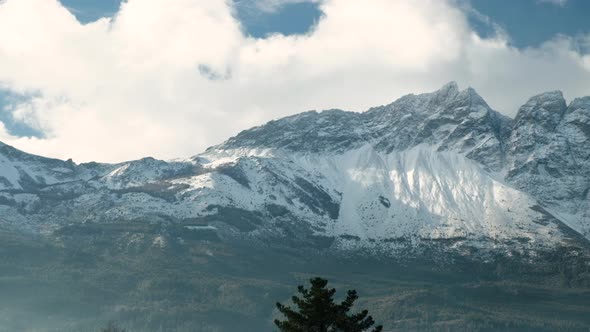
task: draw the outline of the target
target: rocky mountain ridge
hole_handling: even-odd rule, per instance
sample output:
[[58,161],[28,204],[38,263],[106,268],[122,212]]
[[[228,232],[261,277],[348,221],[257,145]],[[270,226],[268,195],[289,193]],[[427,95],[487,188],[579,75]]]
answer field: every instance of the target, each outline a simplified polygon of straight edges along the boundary
[[574,244],[585,246],[590,234],[590,97],[579,98],[567,105],[561,92],[550,92],[533,97],[520,108],[514,120],[495,112],[472,88],[460,91],[456,83],[449,83],[436,92],[405,96],[390,104],[359,113],[337,110],[307,112],[274,121],[242,132],[223,143],[187,160],[168,162],[148,158],[117,164],[79,164],[29,155],[6,145],[0,145],[0,227],[48,234],[71,224],[131,221],[180,225],[189,234],[206,234],[224,239],[286,239],[294,244],[343,249],[367,249],[391,252],[426,242],[442,242],[455,249],[502,250],[526,250]]

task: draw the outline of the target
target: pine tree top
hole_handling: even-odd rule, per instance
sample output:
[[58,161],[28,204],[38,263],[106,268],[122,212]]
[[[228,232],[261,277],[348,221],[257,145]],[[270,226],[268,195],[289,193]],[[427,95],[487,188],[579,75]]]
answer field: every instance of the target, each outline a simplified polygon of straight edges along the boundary
[[375,323],[372,317],[368,315],[368,310],[363,310],[357,313],[351,314],[350,312],[358,296],[356,290],[348,290],[345,300],[338,304],[334,302],[334,296],[337,291],[333,288],[328,288],[328,280],[317,277],[310,280],[311,288],[307,289],[301,285],[296,289],[300,296],[294,295],[291,300],[297,309],[278,303],[276,304],[278,309],[286,319],[282,321],[277,319],[275,323],[281,332],[378,332],[382,331],[382,326],[377,326],[370,330]]

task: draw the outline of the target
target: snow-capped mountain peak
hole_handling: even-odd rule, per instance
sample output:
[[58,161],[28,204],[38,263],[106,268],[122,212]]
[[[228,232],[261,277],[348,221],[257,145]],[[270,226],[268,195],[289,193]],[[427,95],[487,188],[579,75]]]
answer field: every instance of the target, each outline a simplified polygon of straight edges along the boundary
[[561,91],[552,91],[537,95],[529,99],[526,104],[521,107],[518,112],[515,120],[518,125],[523,125],[526,123],[536,126],[541,126],[547,130],[554,130],[562,118],[568,107]]
[[434,92],[404,96],[389,104],[358,113],[339,110],[311,111],[276,120],[245,131],[188,160],[169,162],[149,158],[112,165],[72,163],[28,155],[5,145],[0,145],[0,224],[48,231],[66,223],[138,220],[213,227],[220,237],[286,238],[308,244],[327,238],[330,246],[336,248],[366,248],[392,250],[424,241],[446,241],[454,247],[474,246],[486,250],[501,248],[531,249],[586,241],[580,234],[590,238],[590,98],[577,98],[568,107],[560,91],[536,95],[520,108],[514,120],[495,112],[473,88],[460,90],[454,81]]

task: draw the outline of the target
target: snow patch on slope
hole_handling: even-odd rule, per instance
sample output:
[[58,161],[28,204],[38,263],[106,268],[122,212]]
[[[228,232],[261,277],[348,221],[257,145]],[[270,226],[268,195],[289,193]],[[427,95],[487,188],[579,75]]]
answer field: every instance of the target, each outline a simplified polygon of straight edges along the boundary
[[[280,167],[287,177],[296,177],[298,172],[305,170],[315,183],[325,188],[340,203],[339,218],[332,221],[325,217],[310,216],[310,211],[301,208],[293,209],[293,213],[315,224],[322,235],[358,237],[363,241],[413,237],[436,239],[451,238],[474,238],[504,240],[519,238],[550,243],[558,241],[554,235],[560,233],[555,224],[543,225],[533,222],[540,215],[529,208],[537,203],[527,195],[509,186],[499,178],[483,170],[480,165],[460,154],[452,151],[437,152],[433,146],[422,145],[403,151],[397,151],[387,154],[368,145],[340,154],[319,154],[293,153],[288,156],[290,167]],[[241,206],[256,210],[270,193],[266,192],[257,198],[249,198],[258,204]],[[237,151],[218,151],[222,155],[234,155]],[[272,196],[280,196],[282,188],[275,188]],[[235,192],[224,188],[218,188],[225,192]],[[241,200],[239,196],[231,196],[237,201]],[[276,162],[273,158],[267,162]]]

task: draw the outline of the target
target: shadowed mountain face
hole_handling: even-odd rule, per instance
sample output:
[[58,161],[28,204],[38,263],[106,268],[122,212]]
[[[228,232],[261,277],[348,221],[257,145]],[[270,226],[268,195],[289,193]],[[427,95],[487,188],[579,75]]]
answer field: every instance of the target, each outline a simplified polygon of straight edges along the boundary
[[[383,302],[404,303],[404,299],[391,295],[392,289],[412,293],[407,303],[430,308],[415,312],[415,318],[432,309],[441,315],[438,319],[457,321],[439,326],[440,330],[499,326],[538,329],[545,324],[563,328],[562,321],[549,321],[537,314],[518,312],[529,320],[519,326],[512,314],[482,321],[471,309],[459,309],[471,305],[483,310],[490,302],[475,304],[474,299],[501,286],[496,282],[511,281],[515,291],[533,295],[511,299],[529,304],[539,299],[560,302],[575,328],[584,325],[583,315],[568,306],[581,299],[551,297],[556,287],[581,287],[580,297],[586,299],[587,254],[590,225],[590,97],[579,98],[567,105],[560,92],[551,92],[532,97],[512,120],[492,110],[472,88],[460,91],[455,83],[449,83],[436,92],[402,97],[395,102],[359,113],[337,110],[305,112],[244,131],[190,159],[169,162],[149,158],[116,164],[80,164],[30,155],[0,143],[0,232],[8,239],[3,252],[22,259],[7,260],[0,270],[17,290],[43,276],[49,281],[38,284],[45,291],[81,275],[71,296],[104,295],[112,288],[115,292],[104,305],[106,317],[122,317],[130,323],[144,310],[152,315],[167,300],[178,310],[187,303],[214,303],[201,313],[202,331],[232,331],[237,328],[222,318],[224,312],[253,329],[269,327],[273,300],[287,295],[287,286],[301,275],[323,274],[341,278],[340,283],[366,289],[372,296],[370,304],[402,329],[433,330],[435,325],[419,325],[405,309],[403,318],[388,317],[390,308]],[[352,263],[381,286],[368,287],[346,269]],[[187,322],[186,331],[194,331],[195,321],[174,310],[175,322]],[[420,284],[441,285],[442,293],[421,293]],[[129,323],[149,330],[169,318],[155,317],[150,324]],[[18,319],[14,311],[0,311],[0,322]],[[92,326],[98,322],[75,318],[71,327]],[[257,287],[267,295],[249,295],[246,287]],[[409,288],[402,287],[404,277],[419,280]],[[505,269],[527,270],[524,275],[511,275]],[[200,292],[203,302],[183,293]],[[36,297],[26,292],[25,308]],[[446,304],[455,309],[443,314],[441,310]],[[61,270],[54,279],[47,271]],[[537,282],[539,288],[525,288]],[[35,260],[43,252],[44,261]],[[478,280],[473,286],[465,280]]]

